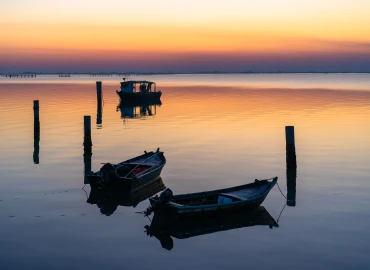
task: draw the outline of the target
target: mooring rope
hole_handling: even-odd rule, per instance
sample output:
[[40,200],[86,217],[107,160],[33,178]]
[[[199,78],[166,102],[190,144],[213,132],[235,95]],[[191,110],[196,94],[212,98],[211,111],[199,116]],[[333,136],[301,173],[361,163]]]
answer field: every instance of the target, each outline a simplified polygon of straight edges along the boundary
[[288,200],[286,196],[285,196],[281,190],[279,185],[277,181],[276,183],[277,185],[279,190],[284,198],[287,200]]

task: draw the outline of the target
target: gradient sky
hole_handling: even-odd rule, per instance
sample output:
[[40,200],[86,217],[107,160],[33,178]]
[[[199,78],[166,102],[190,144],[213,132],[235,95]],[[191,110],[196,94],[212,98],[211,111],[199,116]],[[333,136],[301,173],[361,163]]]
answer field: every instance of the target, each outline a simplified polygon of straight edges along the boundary
[[350,71],[370,72],[370,0],[261,0],[257,1],[237,0],[193,0],[181,1],[159,0],[155,1],[149,0],[124,1],[120,0],[58,1],[36,0],[0,0],[0,72],[31,71],[42,72],[155,71],[195,72],[202,71]]

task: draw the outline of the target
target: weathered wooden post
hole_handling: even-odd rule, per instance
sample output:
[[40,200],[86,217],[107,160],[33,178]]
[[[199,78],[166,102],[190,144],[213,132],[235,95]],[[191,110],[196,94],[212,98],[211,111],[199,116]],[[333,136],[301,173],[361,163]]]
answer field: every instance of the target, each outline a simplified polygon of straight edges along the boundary
[[286,143],[286,158],[287,168],[297,168],[296,161],[295,142],[294,127],[295,126],[287,126],[285,127]]
[[97,95],[97,116],[96,123],[98,128],[101,128],[102,126],[102,83],[101,81],[97,81],[96,83]]
[[294,126],[286,126],[285,128],[286,140],[286,165],[287,187],[287,205],[290,206],[295,206],[296,204],[296,186],[297,170],[297,166],[295,146],[295,141]]
[[34,145],[33,160],[34,164],[39,164],[39,148],[40,134],[40,130],[39,111],[39,100],[35,100],[33,101],[34,119]]
[[92,149],[91,130],[91,117],[89,116],[84,116],[84,144],[83,142],[84,150],[84,184],[89,184],[88,177],[91,171],[91,163]]

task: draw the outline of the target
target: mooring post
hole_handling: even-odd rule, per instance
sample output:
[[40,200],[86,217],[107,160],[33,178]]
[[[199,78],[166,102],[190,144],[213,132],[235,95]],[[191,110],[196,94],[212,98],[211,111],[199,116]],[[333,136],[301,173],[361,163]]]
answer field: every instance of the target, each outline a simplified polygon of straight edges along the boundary
[[285,128],[286,142],[286,166],[287,188],[287,205],[290,206],[295,206],[296,204],[296,188],[297,170],[297,166],[295,146],[295,137],[294,126],[286,126]]
[[297,168],[296,161],[295,142],[294,127],[295,126],[287,126],[285,127],[286,143],[286,158],[287,168]]
[[96,83],[97,95],[97,116],[96,123],[98,128],[101,128],[102,126],[102,83],[101,81],[97,81]]
[[91,133],[91,116],[84,116],[84,147],[90,147],[92,146]]
[[40,134],[40,130],[39,111],[39,100],[35,100],[33,101],[34,119],[34,145],[33,160],[34,164],[39,164],[39,148]]
[[84,184],[89,184],[88,177],[91,171],[91,163],[92,149],[91,130],[91,116],[84,116],[84,144],[83,142],[84,150]]

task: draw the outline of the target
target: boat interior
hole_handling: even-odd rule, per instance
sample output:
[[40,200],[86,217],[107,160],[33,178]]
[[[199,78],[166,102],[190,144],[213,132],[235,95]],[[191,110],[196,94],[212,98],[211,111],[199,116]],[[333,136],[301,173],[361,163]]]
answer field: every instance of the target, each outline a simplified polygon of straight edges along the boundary
[[197,206],[217,204],[224,204],[241,201],[246,201],[255,199],[259,197],[270,188],[270,182],[266,182],[266,184],[260,185],[247,185],[243,188],[235,189],[228,189],[224,190],[214,191],[185,195],[178,195],[173,197],[171,203],[179,205],[193,206]]
[[154,167],[156,167],[163,163],[163,158],[162,160],[161,156],[156,153],[150,152],[139,157],[120,163],[115,166],[116,171],[119,176],[122,177],[126,177],[133,174],[137,175],[146,171]]

